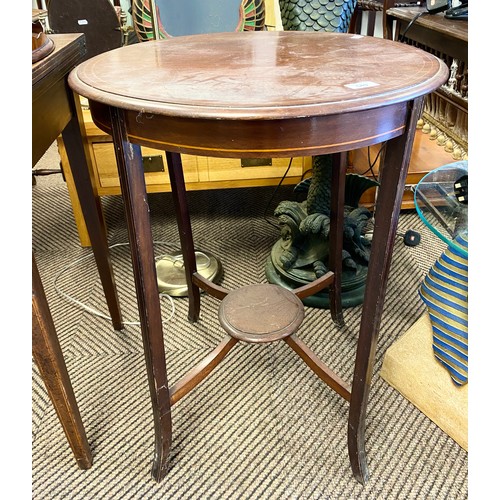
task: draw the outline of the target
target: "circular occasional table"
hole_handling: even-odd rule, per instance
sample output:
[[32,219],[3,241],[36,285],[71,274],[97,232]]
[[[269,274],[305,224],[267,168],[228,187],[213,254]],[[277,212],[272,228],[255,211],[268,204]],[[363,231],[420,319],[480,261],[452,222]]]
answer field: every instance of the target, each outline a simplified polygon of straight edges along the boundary
[[[68,78],[72,90],[88,99],[94,123],[113,137],[126,214],[152,404],[155,435],[154,477],[158,482],[166,475],[172,437],[170,408],[211,372],[237,342],[260,342],[285,341],[321,379],[349,403],[348,446],[353,475],[363,484],[369,478],[365,448],[365,418],[390,263],[416,124],[421,113],[424,97],[448,80],[448,68],[436,57],[413,47],[383,39],[326,32],[273,32],[206,33],[132,45],[103,53],[77,66]],[[331,190],[329,272],[312,283],[291,292],[270,283],[230,291],[204,278],[196,269],[196,259],[180,154],[238,158],[281,157],[334,154]],[[344,381],[319,359],[297,335],[304,315],[302,299],[328,287],[332,318],[338,325],[343,323],[340,295],[342,253],[343,209],[347,151],[387,141],[375,214],[375,224],[352,383]],[[155,262],[140,145],[165,150],[186,273],[190,321],[197,321],[200,311],[200,289],[220,299],[219,320],[227,335],[219,345],[173,385],[168,384]]]
[[422,178],[415,188],[414,199],[417,212],[423,221],[433,233],[446,243],[447,247],[433,265],[425,277],[419,290],[421,298],[426,305],[432,328],[434,356],[448,371],[453,382],[458,386],[464,386],[468,381],[468,161],[464,160],[444,165],[430,172]]

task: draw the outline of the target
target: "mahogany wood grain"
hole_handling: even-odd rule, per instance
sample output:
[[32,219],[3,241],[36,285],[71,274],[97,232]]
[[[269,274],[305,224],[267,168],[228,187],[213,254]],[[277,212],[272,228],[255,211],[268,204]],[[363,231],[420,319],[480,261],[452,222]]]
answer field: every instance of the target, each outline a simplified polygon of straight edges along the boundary
[[215,367],[219,364],[239,340],[227,335],[220,344],[210,353],[184,375],[180,380],[173,384],[170,390],[170,397],[171,405],[173,405],[192,390],[212,372]]
[[172,430],[169,390],[168,386],[164,345],[162,330],[162,321],[153,246],[149,216],[149,209],[146,192],[140,147],[129,143],[123,119],[123,112],[112,107],[111,114],[119,174],[124,195],[123,197],[128,229],[143,342],[153,413],[153,420],[155,435],[155,450],[152,475],[158,481],[164,477],[168,469]]
[[[432,92],[447,80],[448,70],[443,62],[431,54],[394,41],[339,33],[286,31],[278,32],[217,33],[183,37],[122,48],[84,62],[71,73],[69,81],[73,90],[88,98],[94,123],[104,131],[113,135],[135,260],[134,271],[143,317],[144,346],[150,358],[148,372],[150,387],[166,388],[166,379],[161,322],[152,316],[158,313],[157,299],[147,296],[156,292],[150,223],[147,214],[147,197],[138,145],[166,150],[173,195],[188,285],[189,319],[195,322],[200,312],[200,280],[195,278],[196,260],[180,153],[233,158],[284,157],[336,153],[333,165],[331,226],[331,259],[329,263],[334,281],[330,296],[333,319],[341,321],[336,280],[340,278],[339,245],[341,234],[339,221],[343,208],[342,189],[346,167],[345,152],[388,140],[381,185],[375,212],[375,224],[352,388],[339,378],[296,337],[289,335],[286,341],[322,379],[349,401],[348,445],[353,475],[363,484],[368,478],[364,438],[366,409],[396,227],[413,138],[424,95]],[[157,425],[156,443],[167,453],[171,435],[162,435]],[[154,418],[164,414],[156,393],[151,390]],[[264,333],[268,327],[264,317],[253,325]],[[242,329],[241,338],[251,341],[249,329]],[[249,326],[249,316],[238,322]],[[125,65],[129,70],[125,79],[122,72]],[[154,474],[158,481],[166,470],[162,467],[162,474]],[[266,341],[276,340],[263,335]]]
[[349,401],[351,396],[349,385],[330,369],[305,343],[294,334],[283,339],[301,358],[302,358],[312,371],[336,392],[346,400]]
[[411,102],[409,107],[406,130],[403,135],[387,142],[384,160],[380,175],[380,184],[374,218],[375,222],[359,333],[349,412],[348,439],[349,454],[354,475],[364,485],[369,477],[366,458],[365,443],[365,419],[377,344],[393,248],[396,235],[403,192],[413,144],[415,127],[423,106],[423,96]]
[[333,155],[333,163],[332,167],[330,213],[329,252],[329,268],[334,272],[334,279],[329,289],[329,294],[330,310],[333,321],[339,326],[344,326],[341,294],[342,274],[342,258],[344,227],[345,178],[347,166],[347,151]]
[[[157,115],[183,118],[227,120],[272,120],[351,113],[408,101],[438,86],[448,69],[434,56],[384,39],[339,33],[285,32],[216,33],[181,37],[127,46],[95,57],[76,68],[70,77],[71,87],[91,100],[132,111],[134,121],[149,131],[148,123],[155,123]],[[127,78],[123,78],[123,67],[127,67]],[[373,82],[373,85],[359,85],[364,82]]]
[[101,281],[112,323],[115,330],[122,330],[123,324],[116,285],[112,268],[111,258],[108,246],[107,230],[100,198],[96,195],[88,166],[89,162],[82,140],[82,129],[83,125],[79,117],[79,108],[72,93],[69,94],[68,101],[71,112],[71,119],[61,134],[67,156],[68,156],[72,179],[75,185],[83,215],[87,226],[96,265]]
[[[343,151],[346,147],[354,149],[385,141],[402,133],[404,129],[404,121],[400,120],[406,109],[404,103],[395,103],[384,108],[353,112],[347,116],[331,115],[285,119],[253,120],[221,120],[214,118],[180,118],[176,116],[155,115],[143,123],[141,114],[134,111],[126,111],[127,126],[130,130],[130,139],[143,146],[175,152],[196,155],[234,158],[291,157],[316,155]],[[91,100],[90,107],[94,123],[105,131],[110,132],[107,107]]]
[[[84,35],[80,34],[68,34],[62,35],[50,34],[51,39],[54,43],[54,51],[32,65],[32,169],[61,133],[66,146],[71,170],[75,175],[75,182],[82,205],[86,205],[85,214],[87,224],[92,227],[90,232],[94,254],[114,327],[118,329],[122,327],[121,314],[109,254],[101,207],[95,199],[81,139],[79,118],[74,105],[73,94],[67,84],[67,76],[71,69],[82,60],[85,53]],[[32,313],[33,317],[32,334],[32,349],[34,358],[57,414],[61,422],[79,467],[87,469],[92,465],[92,457],[60,347],[47,300],[42,285],[35,260],[33,255],[32,268]]]
[[93,459],[73,389],[66,366],[40,276],[34,255],[32,253],[32,353],[49,396],[52,402],[76,461],[80,469],[89,469],[92,465]]
[[192,282],[201,289],[220,300],[224,299],[230,291],[227,289],[214,283],[203,276],[200,273],[196,272],[192,275]]
[[293,292],[298,298],[303,299],[310,296],[315,294],[321,291],[332,284],[335,276],[333,272],[329,271],[321,277],[316,280],[301,287],[294,289]]
[[66,87],[66,80],[69,73],[83,58],[85,52],[84,39],[83,35],[50,35],[55,47],[52,53],[32,65],[32,167],[36,164],[62,131],[71,118],[71,114]]
[[114,328],[120,330],[123,326],[119,302],[110,259],[104,218],[100,201],[96,196],[88,167],[88,159],[82,143],[82,122],[78,109],[75,105],[73,93],[67,84],[68,73],[82,60],[85,53],[84,35],[79,34],[50,34],[56,48],[50,55],[32,65],[32,167],[34,167],[46,151],[61,133],[78,196],[89,232],[93,251]]
[[187,290],[189,301],[188,319],[192,322],[197,322],[200,312],[200,288],[193,282],[192,277],[197,271],[196,259],[191,224],[187,201],[187,194],[185,186],[184,177],[181,158],[179,153],[174,153],[166,152],[167,163],[172,189],[172,194],[179,231],[179,235],[183,259],[187,282]]
[[240,287],[230,292],[222,301],[219,306],[218,315],[220,325],[230,336],[248,343],[268,343],[283,339],[297,331],[304,319],[304,306],[301,300],[290,290],[275,284],[259,283]]

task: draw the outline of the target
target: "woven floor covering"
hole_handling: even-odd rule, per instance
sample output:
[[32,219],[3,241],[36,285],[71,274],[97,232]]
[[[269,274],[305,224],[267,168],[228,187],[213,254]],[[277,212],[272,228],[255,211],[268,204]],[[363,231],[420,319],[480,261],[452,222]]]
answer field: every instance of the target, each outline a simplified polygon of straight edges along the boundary
[[[399,230],[415,229],[423,235],[420,246],[409,248],[399,236],[395,246],[366,419],[366,447],[370,478],[364,488],[352,476],[347,449],[348,403],[326,386],[284,342],[262,345],[238,344],[206,380],[173,407],[173,441],[170,472],[159,485],[152,479],[153,439],[152,414],[137,312],[130,255],[121,197],[103,197],[112,261],[124,318],[129,324],[121,331],[114,331],[109,320],[82,309],[74,300],[107,314],[102,290],[90,249],[80,247],[65,181],[58,175],[39,177],[32,189],[32,244],[94,459],[92,468],[83,472],[77,466],[34,362],[32,389],[32,495],[34,499],[349,499],[465,499],[468,491],[468,455],[461,447],[379,376],[385,350],[414,324],[425,310],[417,290],[425,274],[444,248],[412,212],[401,214]],[[243,285],[266,282],[264,264],[279,234],[272,211],[280,200],[295,198],[291,187],[281,187],[274,193],[274,187],[219,190],[189,193],[195,245],[220,257],[224,269],[223,286],[230,289]],[[200,322],[191,325],[187,319],[187,298],[162,299],[164,333],[169,383],[173,383],[217,345],[224,335],[217,319],[218,300],[203,294]],[[345,309],[345,328],[334,327],[327,310],[306,307],[306,319],[297,334],[341,377],[351,382],[361,307]],[[157,256],[179,249],[170,193],[148,195]]]

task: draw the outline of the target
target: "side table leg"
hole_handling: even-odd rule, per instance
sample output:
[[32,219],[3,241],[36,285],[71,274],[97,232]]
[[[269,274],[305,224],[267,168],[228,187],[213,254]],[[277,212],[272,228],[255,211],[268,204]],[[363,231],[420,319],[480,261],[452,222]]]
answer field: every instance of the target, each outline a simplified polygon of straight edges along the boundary
[[167,473],[172,436],[171,408],[167,377],[160,302],[154,256],[154,251],[141,150],[139,146],[129,142],[125,123],[121,110],[111,107],[111,119],[112,131],[128,230],[143,343],[149,385],[152,404],[155,436],[155,453],[152,474],[156,481],[160,481]]
[[369,476],[366,458],[365,443],[365,420],[367,404],[373,371],[377,342],[392,254],[406,179],[417,121],[421,113],[423,98],[420,98],[409,104],[405,133],[387,142],[385,157],[380,174],[380,183],[375,212],[375,224],[366,284],[350,402],[348,426],[348,446],[352,470],[355,477],[360,483],[365,484]]
[[329,295],[330,309],[333,321],[339,326],[343,326],[344,322],[341,297],[342,271],[342,259],[344,220],[345,182],[345,178],[347,166],[347,152],[333,154],[333,168],[331,182],[331,205],[329,247],[329,268],[334,274],[334,279],[332,284],[329,289]]
[[186,190],[180,153],[174,153],[166,152],[166,155],[174,205],[179,232],[184,265],[186,276],[189,304],[188,319],[192,322],[198,321],[200,310],[200,289],[193,282],[193,275],[197,272],[195,251],[189,212],[188,207]]
[[105,222],[100,201],[94,192],[83,145],[78,113],[82,111],[77,109],[72,94],[68,98],[73,111],[72,118],[62,133],[64,143],[77,192],[89,235],[97,267],[99,273],[113,326],[117,330],[123,329],[123,325],[117,292],[113,274],[109,251]]
[[35,259],[32,254],[32,353],[64,431],[77,463],[81,469],[89,469],[92,465],[92,456],[76,400],[52,318]]

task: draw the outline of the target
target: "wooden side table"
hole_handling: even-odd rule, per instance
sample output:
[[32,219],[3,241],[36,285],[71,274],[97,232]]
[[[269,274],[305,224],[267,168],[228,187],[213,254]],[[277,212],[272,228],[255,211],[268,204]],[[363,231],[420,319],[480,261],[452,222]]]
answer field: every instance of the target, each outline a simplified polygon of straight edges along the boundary
[[[52,318],[34,254],[32,254],[32,353],[57,414],[79,467],[87,470],[92,464],[92,456],[76,400]],[[32,155],[32,168],[36,164],[58,135],[72,121],[72,114],[65,85],[68,72],[83,59],[84,50],[84,38],[81,34],[74,36],[49,38],[53,50],[39,61],[33,64],[32,108],[33,112]]]
[[[349,403],[348,446],[353,474],[363,484],[368,478],[365,444],[365,418],[390,263],[413,138],[424,96],[439,87],[449,77],[446,65],[433,55],[389,40],[347,34],[289,31],[206,34],[133,45],[100,55],[79,65],[68,77],[72,89],[89,100],[93,121],[113,136],[127,220],[155,428],[155,454],[152,474],[159,482],[167,473],[171,439],[171,406],[203,380],[238,341],[255,343],[284,340],[321,379]],[[329,221],[329,272],[316,281],[292,292],[271,284],[258,284],[231,291],[212,283],[197,273],[193,239],[180,154],[222,155],[232,158],[307,156],[334,153],[331,193],[331,211]],[[352,384],[344,381],[329,369],[297,336],[304,313],[301,299],[329,286],[332,319],[339,324],[343,321],[340,297],[344,194],[347,151],[387,140],[375,215],[375,225]],[[165,149],[186,272],[189,302],[189,320],[197,321],[200,311],[200,288],[221,300],[219,319],[227,337],[203,360],[172,386],[168,385],[156,270],[140,146]],[[129,68],[126,81],[120,77],[124,65]]]
[[82,128],[81,109],[67,83],[68,74],[83,58],[85,47],[85,40],[83,34],[54,34],[50,35],[56,47],[49,56],[32,65],[32,168],[36,164],[61,133],[69,160],[72,176],[79,199],[85,221],[92,228],[89,232],[92,247],[114,328],[119,330],[123,327],[119,303],[110,260],[105,223],[100,200],[95,196],[88,167],[87,155],[82,142]]
[[[122,320],[110,261],[102,210],[94,196],[88,172],[85,154],[82,143],[79,117],[73,94],[67,85],[67,75],[82,60],[85,53],[85,40],[83,34],[49,35],[54,47],[51,53],[32,65],[32,168],[56,139],[62,133],[76,184],[86,219],[92,228],[91,237],[94,253],[114,327],[118,329],[122,328]],[[92,464],[92,457],[53,322],[36,262],[33,254],[32,267],[32,347],[33,355],[79,466],[87,470]]]

